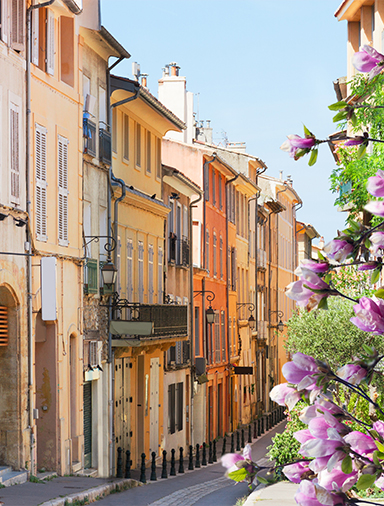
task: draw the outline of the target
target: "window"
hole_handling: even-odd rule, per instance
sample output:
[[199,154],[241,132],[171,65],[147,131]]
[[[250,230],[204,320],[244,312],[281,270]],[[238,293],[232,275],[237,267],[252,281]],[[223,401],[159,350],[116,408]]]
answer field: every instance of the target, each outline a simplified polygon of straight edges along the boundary
[[47,197],[46,193],[47,185],[47,170],[46,166],[47,160],[46,148],[47,140],[47,130],[42,126],[35,124],[35,178],[36,182],[35,195],[36,236],[37,240],[43,241],[47,241]]
[[26,12],[24,0],[12,0],[11,3],[10,35],[10,40],[12,49],[16,51],[21,51],[24,49],[25,31],[25,12]]
[[223,270],[223,240],[221,235],[220,237],[220,250],[219,254],[220,272],[220,279],[223,279],[224,275]]
[[158,304],[162,304],[163,302],[163,250],[160,246],[158,249]]
[[214,324],[215,338],[215,362],[221,362],[221,355],[220,334],[220,313],[216,311],[215,316]]
[[141,125],[138,123],[136,123],[136,164],[139,168],[141,165]]
[[207,201],[209,201],[209,166],[206,161],[204,164],[204,199]]
[[223,209],[222,194],[222,187],[223,189],[222,182],[222,178],[220,174],[218,180],[218,184],[219,202],[219,209],[221,210]]
[[146,171],[149,173],[151,173],[151,132],[149,131],[147,131],[146,136]]
[[221,311],[221,339],[222,357],[222,361],[226,361],[226,352],[225,325],[225,312],[223,311]]
[[113,108],[112,111],[112,149],[114,153],[117,153],[117,112],[116,108]]
[[154,268],[153,270],[154,264],[154,249],[152,244],[149,244],[148,247],[148,303],[152,304],[153,303],[154,293]]
[[175,229],[176,237],[176,263],[177,265],[181,265],[181,250],[182,226],[181,219],[182,221],[181,206],[178,202],[177,204],[176,211],[176,231]]
[[205,267],[209,274],[209,257],[210,253],[209,244],[209,231],[207,228],[206,233],[206,243],[205,260]]
[[[83,200],[83,229],[84,239],[85,243],[89,241],[88,237],[89,238],[92,234],[91,233],[91,203],[87,201]],[[90,242],[85,248],[85,257],[90,258],[92,257],[91,252],[92,246]]]
[[[74,21],[72,17],[60,16],[60,51],[61,73],[61,80],[70,86],[74,87]],[[48,61],[47,66],[48,68]]]
[[0,37],[6,44],[8,39],[7,27],[5,21],[7,18],[8,20],[7,9],[8,5],[6,1],[0,1]]
[[229,327],[228,331],[229,339],[229,352],[231,358],[233,356],[232,351],[232,319],[233,318],[229,317]]
[[194,316],[194,342],[195,346],[194,353],[195,357],[200,355],[200,309],[199,307],[195,307]]
[[175,233],[174,222],[174,217],[175,213],[174,208],[175,208],[175,204],[174,200],[169,198],[169,203],[170,211],[168,215],[168,229],[169,233],[168,252],[168,262],[176,262],[176,244],[177,238]]
[[236,275],[237,271],[236,266],[237,262],[236,261],[236,248],[232,248],[231,253],[231,276],[232,286],[232,290],[236,291]]
[[216,233],[214,233],[213,238],[213,276],[216,277],[217,275],[217,238]]
[[60,135],[58,137],[58,240],[60,245],[68,246],[68,140]]
[[129,160],[129,118],[125,113],[123,117],[124,118],[123,133],[123,157],[125,160]]
[[138,244],[138,288],[139,302],[142,303],[144,302],[144,246],[143,242],[139,241]]
[[20,204],[20,123],[19,106],[10,101],[10,191],[11,203],[16,204]]
[[162,139],[158,138],[156,140],[156,177],[159,179],[161,179],[161,140]]
[[106,109],[107,105],[106,98],[106,91],[103,87],[99,86],[99,123],[101,127],[101,128],[105,128],[108,124],[107,117]]
[[184,408],[183,404],[184,390],[184,386],[183,382],[175,384],[168,385],[168,432],[171,434],[183,430],[183,420]]
[[215,205],[216,203],[216,173],[214,169],[212,169],[212,204]]
[[132,239],[128,239],[127,242],[127,298],[129,302],[133,302],[133,243]]

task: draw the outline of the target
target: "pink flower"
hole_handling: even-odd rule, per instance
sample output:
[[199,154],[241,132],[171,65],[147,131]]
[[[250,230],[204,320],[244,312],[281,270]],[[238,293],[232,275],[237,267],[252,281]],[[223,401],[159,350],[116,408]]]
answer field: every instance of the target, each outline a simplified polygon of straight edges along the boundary
[[232,453],[228,453],[223,455],[220,460],[222,465],[228,469],[228,474],[239,469],[237,463],[241,461],[249,461],[249,467],[246,468],[248,472],[252,472],[253,468],[251,451],[251,447],[248,443],[244,448],[242,454]]
[[344,439],[345,442],[350,445],[351,449],[361,455],[368,456],[372,454],[377,448],[377,447],[373,439],[369,436],[359,431],[353,431],[345,436]]
[[307,153],[313,147],[315,146],[316,142],[315,138],[311,137],[303,138],[295,134],[291,134],[287,136],[288,140],[283,143],[280,148],[284,151],[289,152],[290,156],[296,160],[299,158],[298,153],[299,150],[305,150]]
[[288,386],[288,383],[284,383],[275,386],[270,392],[270,396],[271,400],[282,406],[287,406],[290,411],[301,398],[300,394],[297,390],[293,388]]
[[329,268],[329,264],[326,262],[318,262],[314,260],[310,259],[305,259],[301,261],[301,267],[303,267],[316,273],[326,273]]
[[309,470],[308,463],[302,462],[298,462],[288,465],[284,466],[282,470],[284,474],[288,480],[294,483],[300,483],[302,480],[302,476],[306,474]]
[[378,53],[375,49],[368,45],[364,45],[360,50],[360,51],[355,53],[352,59],[352,63],[356,69],[360,72],[367,73],[369,72],[369,78],[371,79],[380,73],[383,67],[382,66],[384,62],[384,55]]
[[[309,386],[316,382],[316,377],[313,377],[313,374],[318,372],[318,368],[314,358],[299,352],[294,354],[291,361],[284,364],[282,368],[282,372],[284,376],[288,382],[293,384],[298,385],[304,380],[310,384],[306,386]],[[298,391],[302,389],[298,387]]]
[[367,191],[372,195],[376,197],[384,197],[384,171],[382,170],[378,170],[375,176],[369,177],[367,183]]
[[384,422],[382,421],[378,421],[373,423],[373,428],[380,436],[384,438]]
[[[299,266],[294,273],[302,278],[289,284],[286,289],[286,296],[296,301],[298,306],[307,306],[309,310],[317,306],[322,298],[329,296],[330,287],[316,274],[309,269],[303,266]],[[324,293],[316,293],[311,290],[324,290]]]
[[343,424],[337,421],[331,414],[326,411],[325,410],[322,416],[318,416],[312,419],[308,424],[308,428],[313,436],[320,439],[328,439],[328,429],[334,428],[340,433],[345,434],[349,432],[349,429]]
[[341,263],[352,253],[354,248],[352,244],[342,239],[336,239],[331,241],[324,247],[324,251],[330,259],[334,260]]
[[371,243],[372,247],[372,251],[374,255],[377,255],[379,250],[383,250],[384,248],[384,232],[373,232],[370,237],[369,239]]
[[375,485],[383,491],[384,491],[384,476],[381,475],[375,482]]
[[365,263],[358,266],[358,270],[363,271],[369,270],[373,270],[379,265],[378,262],[372,261]]
[[336,375],[354,385],[358,385],[367,375],[367,370],[356,364],[347,364],[340,368],[336,371]]
[[367,297],[362,297],[357,305],[354,306],[356,317],[353,317],[349,320],[360,329],[367,332],[372,332],[377,335],[380,335],[384,333],[384,300],[373,296],[372,299]]
[[361,136],[357,136],[353,138],[348,140],[344,143],[344,146],[355,146],[360,145],[367,141],[366,137]]
[[313,481],[303,480],[300,485],[295,495],[295,499],[297,503],[301,506],[335,506],[339,504],[342,505],[346,504],[346,500],[344,497],[327,491],[323,488]]
[[358,471],[352,471],[352,473],[346,474],[341,470],[341,466],[339,463],[330,473],[325,469],[319,472],[318,477],[318,484],[328,491],[339,491],[344,492],[350,489],[356,482],[358,478]]
[[371,213],[375,215],[384,217],[384,201],[371,201],[363,208],[366,210]]
[[307,406],[301,413],[299,418],[303,423],[308,424],[313,418],[324,415],[325,411],[331,414],[336,415],[340,418],[341,416],[344,417],[344,414],[341,408],[332,402],[323,397],[318,400],[312,405]]

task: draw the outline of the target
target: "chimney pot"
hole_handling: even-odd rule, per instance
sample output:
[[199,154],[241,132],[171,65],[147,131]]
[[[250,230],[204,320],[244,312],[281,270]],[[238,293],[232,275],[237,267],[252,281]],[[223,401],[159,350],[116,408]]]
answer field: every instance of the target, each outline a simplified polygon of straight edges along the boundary
[[141,86],[144,86],[142,87],[147,88],[147,80],[148,74],[141,74]]

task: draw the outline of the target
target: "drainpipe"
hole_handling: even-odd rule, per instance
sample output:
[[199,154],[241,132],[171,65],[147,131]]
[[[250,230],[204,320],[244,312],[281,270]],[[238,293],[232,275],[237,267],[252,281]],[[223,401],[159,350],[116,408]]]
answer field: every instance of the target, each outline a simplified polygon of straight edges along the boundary
[[[241,174],[237,174],[236,176],[230,179],[225,182],[226,213],[226,264],[227,268],[226,290],[226,301],[227,323],[227,345],[228,353],[230,348],[229,343],[230,339],[229,332],[229,271],[230,267],[229,263],[228,254],[229,238],[228,240],[229,222],[228,202],[229,202],[228,196],[229,188],[229,184],[235,181]],[[230,410],[230,418],[231,430],[234,431],[233,422],[233,406],[232,402],[229,402]],[[231,397],[232,388],[228,393],[229,397]],[[228,364],[230,361],[230,357],[228,357]],[[231,382],[229,387],[232,387]]]
[[[30,225],[31,209],[30,181],[31,169],[31,164],[30,160],[31,152],[30,146],[31,138],[30,132],[31,126],[31,53],[31,19],[33,10],[47,7],[53,4],[55,0],[49,0],[47,2],[30,6],[27,10],[27,26],[26,49],[26,207],[29,224],[26,228],[26,241],[29,245],[29,254],[31,250],[32,239]],[[32,263],[30,254],[27,258],[27,316],[28,338],[28,366],[29,418],[30,442],[31,474],[35,475],[35,440],[33,428],[34,424],[33,412],[34,408],[33,391],[33,326],[32,303]]]
[[190,393],[191,397],[189,418],[190,422],[190,444],[194,445],[193,438],[193,410],[194,388],[194,351],[194,322],[193,285],[193,226],[192,209],[197,206],[196,204],[202,200],[203,194],[200,194],[198,198],[189,204],[189,227],[190,249],[189,281],[190,291],[189,290],[190,308],[190,352],[191,362],[190,385]]

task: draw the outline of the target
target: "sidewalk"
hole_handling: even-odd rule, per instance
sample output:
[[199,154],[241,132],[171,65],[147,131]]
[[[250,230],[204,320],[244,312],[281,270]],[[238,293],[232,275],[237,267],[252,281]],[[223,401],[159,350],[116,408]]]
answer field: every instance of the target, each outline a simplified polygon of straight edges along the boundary
[[[6,506],[61,506],[83,501],[85,505],[101,499],[116,491],[121,491],[143,486],[138,480],[140,474],[140,470],[132,470],[131,475],[135,479],[95,478],[71,476],[65,477],[57,477],[50,480],[38,483],[31,482],[0,489],[0,501]],[[208,465],[188,472],[188,456],[184,460],[185,473],[166,479],[161,479],[161,467],[157,467],[157,482],[150,482],[150,471],[147,467],[146,474],[147,484],[157,484],[169,489],[168,493],[179,488],[177,482],[187,480],[191,486],[199,480],[199,475],[204,477],[210,468],[217,467],[218,463]],[[283,430],[285,421],[282,421],[266,433],[252,440],[253,452],[253,458],[258,461],[265,456],[265,445],[262,442],[265,437],[270,437],[271,433]],[[218,471],[213,477],[222,481],[225,470],[220,465]],[[217,460],[221,457],[222,439],[217,444],[218,451]],[[141,495],[138,489],[133,496]],[[230,449],[227,438],[227,453]],[[148,488],[145,493],[147,499],[149,494]],[[231,485],[231,480],[225,479]],[[257,446],[258,441],[263,444]],[[169,474],[169,462],[168,464],[168,476]],[[176,468],[178,470],[178,461]]]

